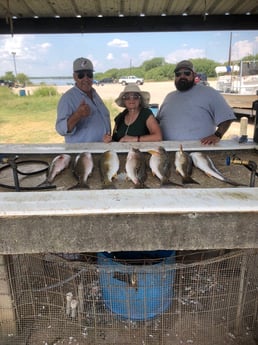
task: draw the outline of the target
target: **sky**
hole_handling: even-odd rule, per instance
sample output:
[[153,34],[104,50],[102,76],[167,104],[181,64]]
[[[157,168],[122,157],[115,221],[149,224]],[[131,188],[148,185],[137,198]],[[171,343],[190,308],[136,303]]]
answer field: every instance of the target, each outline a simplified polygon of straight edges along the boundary
[[[30,77],[55,76],[72,76],[72,63],[78,57],[86,57],[92,60],[95,72],[104,72],[113,68],[127,68],[131,66],[138,67],[145,61],[157,57],[163,57],[167,63],[176,63],[183,59],[206,58],[222,64],[228,60],[230,40],[230,32],[224,31],[211,31],[209,32],[170,32],[136,33],[82,34],[56,34],[47,35],[43,34],[19,35],[0,35],[0,54],[1,58],[0,77],[8,71],[15,73],[15,65],[17,73],[23,73]],[[240,60],[245,56],[258,54],[258,31],[232,31],[232,47],[231,60]]]

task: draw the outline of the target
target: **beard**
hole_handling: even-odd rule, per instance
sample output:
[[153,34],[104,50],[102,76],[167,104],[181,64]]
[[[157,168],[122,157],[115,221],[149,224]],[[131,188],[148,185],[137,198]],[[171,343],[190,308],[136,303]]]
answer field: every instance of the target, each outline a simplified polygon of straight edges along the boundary
[[184,78],[180,78],[179,80],[175,82],[175,87],[176,85],[177,90],[182,91],[186,91],[193,87],[194,83],[194,78],[193,80],[189,80]]

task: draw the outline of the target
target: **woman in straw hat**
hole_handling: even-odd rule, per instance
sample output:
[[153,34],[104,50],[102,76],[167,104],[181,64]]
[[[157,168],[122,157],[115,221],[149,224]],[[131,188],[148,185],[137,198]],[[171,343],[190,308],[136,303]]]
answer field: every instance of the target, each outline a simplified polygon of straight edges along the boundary
[[145,142],[160,141],[162,140],[162,136],[160,127],[152,112],[148,107],[150,96],[149,92],[143,91],[135,84],[131,84],[126,86],[115,101],[118,106],[126,108],[122,112],[118,114],[114,120],[115,121],[115,125],[112,137],[109,134],[104,137],[105,142],[115,141],[124,142]]

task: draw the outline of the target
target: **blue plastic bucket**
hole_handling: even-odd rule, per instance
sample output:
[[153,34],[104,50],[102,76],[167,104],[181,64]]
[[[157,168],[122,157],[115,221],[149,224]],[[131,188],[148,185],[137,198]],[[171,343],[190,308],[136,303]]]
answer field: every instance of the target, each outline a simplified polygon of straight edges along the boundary
[[[175,251],[142,251],[140,252],[128,252],[98,253],[98,259],[102,297],[106,307],[116,314],[124,318],[132,320],[143,320],[150,319],[166,311],[171,306],[173,295],[173,290],[174,272],[173,265],[175,261]],[[143,262],[148,257],[147,264]]]
[[159,104],[153,103],[155,104],[149,104],[149,107],[151,111],[152,111],[154,116],[156,117],[159,109]]
[[26,92],[25,89],[21,89],[19,92],[19,95],[22,96],[26,96]]

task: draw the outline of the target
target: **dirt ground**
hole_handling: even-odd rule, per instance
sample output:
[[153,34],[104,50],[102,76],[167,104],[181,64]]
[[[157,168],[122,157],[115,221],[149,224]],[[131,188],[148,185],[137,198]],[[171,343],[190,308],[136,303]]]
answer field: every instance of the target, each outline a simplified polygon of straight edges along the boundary
[[[150,92],[151,96],[150,103],[156,103],[161,105],[164,99],[167,94],[175,89],[173,81],[169,81],[165,82],[147,82],[141,86],[141,90]],[[231,107],[251,108],[253,101],[257,100],[258,97],[255,95],[245,95],[223,94],[223,96]],[[105,100],[115,100],[119,95],[122,91],[124,87],[119,84],[108,84],[104,85],[95,86],[95,87],[100,96]],[[237,122],[232,123],[230,129],[223,138],[225,139],[231,139],[239,135],[240,130],[239,121],[235,121]],[[247,132],[249,138],[252,138],[254,129],[253,126],[253,121],[249,121]],[[63,86],[56,86],[59,93],[62,94],[68,90],[72,85],[65,85]],[[36,86],[24,88],[27,95],[33,94],[33,91],[38,87]],[[209,85],[215,88],[216,84],[216,81],[211,81]],[[19,93],[20,89],[15,89],[14,92]]]

